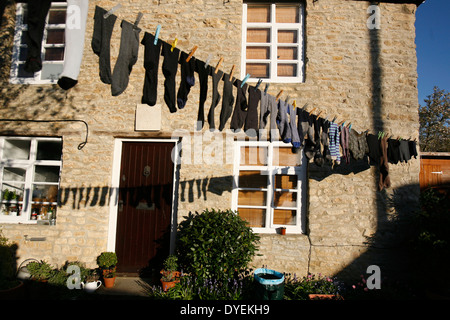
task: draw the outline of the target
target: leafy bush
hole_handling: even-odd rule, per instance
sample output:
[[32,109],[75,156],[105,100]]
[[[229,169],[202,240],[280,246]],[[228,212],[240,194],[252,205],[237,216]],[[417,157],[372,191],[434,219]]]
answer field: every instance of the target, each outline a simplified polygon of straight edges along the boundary
[[27,268],[31,275],[32,279],[37,280],[47,280],[51,277],[53,270],[52,266],[50,264],[43,260],[39,261],[33,261],[27,264]]
[[234,212],[230,210],[222,211],[210,210],[206,209],[200,215],[197,211],[195,214],[190,213],[186,219],[180,223],[178,234],[177,248],[179,260],[181,266],[185,272],[190,273],[200,279],[217,279],[217,281],[227,281],[227,279],[236,278],[236,275],[245,270],[258,249],[256,244],[259,240],[259,236],[253,233],[252,229],[247,224],[247,222],[242,219]]

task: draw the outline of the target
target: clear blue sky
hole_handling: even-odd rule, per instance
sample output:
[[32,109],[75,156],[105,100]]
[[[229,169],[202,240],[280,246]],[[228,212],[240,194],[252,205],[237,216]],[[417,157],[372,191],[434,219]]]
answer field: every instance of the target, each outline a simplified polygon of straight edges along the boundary
[[433,87],[436,86],[450,93],[450,0],[427,0],[419,6],[416,12],[416,45],[418,64],[418,92],[419,104],[424,105],[424,99],[433,92]]

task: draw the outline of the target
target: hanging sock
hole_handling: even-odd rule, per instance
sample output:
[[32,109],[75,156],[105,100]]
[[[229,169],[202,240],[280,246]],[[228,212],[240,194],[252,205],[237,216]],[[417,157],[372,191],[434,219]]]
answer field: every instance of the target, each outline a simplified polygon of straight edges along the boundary
[[340,164],[340,152],[339,147],[340,143],[339,134],[339,129],[336,123],[332,122],[331,124],[330,122],[329,133],[329,137],[330,153],[332,161],[338,163],[336,164]]
[[24,70],[29,73],[34,73],[40,71],[42,68],[42,63],[41,56],[43,35],[45,26],[45,20],[51,5],[51,0],[32,0],[34,1],[28,1],[27,9],[28,7],[27,24],[26,38],[27,48],[27,55]]
[[297,122],[296,124],[297,117],[296,115],[297,109],[293,107],[293,106],[289,104],[288,107],[288,111],[290,120],[289,125],[290,125],[291,137],[291,141],[293,148],[294,149],[292,149],[294,153],[297,153],[301,146],[301,136],[299,135],[299,131],[297,127]]
[[200,85],[199,106],[197,120],[197,130],[201,130],[203,128],[205,119],[204,114],[204,105],[207,97],[208,89],[208,82],[209,76],[211,72],[211,67],[204,62],[200,60],[196,59],[195,66],[195,70],[198,75]]
[[249,86],[248,91],[248,111],[247,116],[245,120],[244,130],[248,135],[253,137],[256,136],[258,128],[258,106],[261,98],[261,94],[260,90],[252,86]]
[[121,26],[122,30],[121,35],[121,40],[118,57],[113,71],[111,85],[111,91],[113,96],[117,96],[124,92],[128,85],[129,80],[129,76],[136,61],[137,63],[139,46],[139,34],[141,30],[133,24],[123,19]]
[[241,88],[242,81],[237,79],[234,84],[237,88],[237,93],[235,105],[230,125],[230,129],[237,132],[241,129],[244,124],[247,115],[248,109],[246,94],[248,86],[246,82]]
[[223,79],[223,93],[222,108],[220,114],[220,120],[219,129],[221,132],[224,128],[226,123],[232,114],[234,101],[233,90],[233,83],[231,78],[230,80],[230,74],[224,74]]
[[176,84],[175,81],[178,65],[180,50],[176,47],[172,50],[172,45],[166,42],[162,41],[162,50],[161,55],[165,57],[162,66],[162,71],[165,78],[164,85],[164,100],[169,109],[171,113],[177,112],[176,105],[175,88]]
[[101,7],[95,6],[93,34],[91,42],[91,47],[93,51],[99,58],[99,73],[100,79],[103,83],[107,84],[111,84],[111,80],[112,76],[111,74],[110,51],[110,42],[113,30],[117,18],[113,13],[106,18],[103,16],[108,12]]
[[145,74],[144,85],[143,90],[142,103],[147,104],[150,106],[154,106],[156,104],[157,96],[158,74],[159,62],[161,51],[161,42],[162,41],[158,40],[156,45],[154,44],[155,36],[149,33],[145,32],[144,36],[141,42],[144,46],[144,64]]
[[[58,81],[58,84],[62,89],[67,90],[71,88],[77,84],[82,60],[84,45],[87,17],[89,2],[88,0],[67,0],[67,7],[65,35],[65,53],[63,70]],[[78,8],[80,10],[70,11],[70,8]]]
[[193,56],[187,63],[186,61],[189,56],[189,54],[185,52],[181,52],[180,57],[180,62],[179,60],[181,71],[181,80],[179,88],[177,95],[177,99],[178,109],[182,109],[185,107],[191,87],[195,85],[195,78],[194,74],[195,68],[195,59]]
[[217,71],[217,74],[213,68],[211,68],[212,84],[213,84],[212,93],[212,100],[210,109],[208,113],[208,121],[210,129],[213,130],[215,129],[215,123],[214,114],[216,106],[218,105],[221,99],[221,95],[218,91],[218,86],[219,82],[222,78],[224,73],[220,70]]
[[278,112],[277,121],[280,134],[281,138],[283,142],[287,143],[291,142],[292,138],[292,134],[288,116],[287,104],[284,100],[279,100],[278,103]]

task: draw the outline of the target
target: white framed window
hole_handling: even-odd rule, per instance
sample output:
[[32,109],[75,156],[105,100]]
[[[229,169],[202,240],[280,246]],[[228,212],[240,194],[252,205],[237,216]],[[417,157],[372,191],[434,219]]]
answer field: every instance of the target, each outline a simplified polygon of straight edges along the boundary
[[56,215],[62,158],[62,138],[26,137],[0,137],[0,193],[1,197],[0,208],[0,222],[23,223],[49,223]]
[[16,12],[16,20],[12,60],[10,82],[16,84],[47,84],[56,83],[63,69],[65,45],[65,28],[67,3],[63,2],[52,2],[51,6],[47,15],[43,38],[41,54],[42,64],[42,69],[35,73],[30,73],[24,70],[24,67],[27,55],[27,49],[26,32],[28,27],[26,22],[28,13],[27,7],[27,3],[17,3]]
[[306,180],[306,163],[302,161],[303,152],[293,153],[291,144],[280,142],[256,141],[235,141],[232,199],[232,209],[237,211],[240,216],[249,223],[255,232],[262,233],[275,233],[281,227],[285,227],[287,233],[304,233],[305,221],[304,195]]
[[256,80],[261,78],[267,82],[282,83],[298,83],[304,81],[303,68],[304,70],[304,34],[303,30],[304,22],[304,7],[301,1],[285,3],[252,2],[248,1],[243,4],[242,53],[243,78],[246,74],[250,74],[250,79]]

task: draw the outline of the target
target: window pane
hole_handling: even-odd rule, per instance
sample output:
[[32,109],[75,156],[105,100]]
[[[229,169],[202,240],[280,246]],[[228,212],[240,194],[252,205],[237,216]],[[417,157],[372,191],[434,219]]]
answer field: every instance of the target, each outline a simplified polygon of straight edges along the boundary
[[278,33],[278,43],[298,43],[298,34],[297,30],[279,30]]
[[241,147],[240,164],[243,165],[254,165],[263,166],[267,164],[267,156],[268,152],[267,147],[255,147],[247,146],[245,147]]
[[25,180],[26,170],[22,168],[5,167],[3,171],[3,181],[20,181],[24,182]]
[[55,185],[39,185],[35,184],[37,185],[33,185],[32,194],[32,200],[35,202],[56,202],[57,198],[58,191],[58,187]]
[[273,165],[278,166],[300,166],[301,164],[301,152],[295,153],[293,153],[290,147],[274,147],[273,150]]
[[266,214],[264,209],[243,208],[239,208],[238,211],[240,217],[249,222],[249,226],[252,227],[265,227],[265,220]]
[[271,17],[270,10],[270,5],[266,5],[268,6],[248,6],[247,9],[247,22],[260,22],[258,23],[265,22],[270,22],[270,15]]
[[296,210],[287,210],[275,209],[274,212],[273,223],[279,225],[295,225],[296,223]]
[[297,187],[297,179],[298,179],[296,175],[288,175],[279,174],[275,175],[275,188],[278,189],[296,189]]
[[42,68],[41,75],[41,79],[46,80],[57,80],[62,72],[63,68],[63,64],[46,64],[44,63]]
[[23,201],[24,189],[24,183],[16,182],[4,182],[2,185],[2,201],[5,202],[12,202]]
[[267,186],[267,181],[268,175],[261,174],[261,171],[240,171],[239,178],[239,187],[244,188],[266,188]]
[[256,29],[250,28],[252,29],[247,29],[247,42],[250,43],[270,43],[270,29]]
[[240,190],[238,193],[238,205],[260,206],[265,206],[266,204],[266,191],[256,191]]
[[65,36],[65,30],[63,29],[48,29],[47,32],[47,39],[46,43],[49,44],[64,44]]
[[249,59],[270,59],[270,48],[268,47],[247,47],[246,50],[246,58]]
[[277,6],[276,9],[276,22],[279,23],[299,23],[299,7],[297,6]]
[[63,61],[64,59],[64,48],[46,48],[45,51],[45,61]]
[[283,77],[293,77],[297,76],[297,65],[295,64],[278,64],[277,73],[278,76]]
[[298,48],[296,47],[278,47],[277,56],[279,60],[297,60],[298,58]]
[[270,76],[269,68],[269,64],[261,63],[247,63],[246,66],[246,73],[250,74],[252,78],[269,78]]
[[42,141],[38,141],[37,152],[37,160],[61,160],[62,150],[62,142],[60,141],[46,141],[40,140]]
[[48,23],[51,24],[65,24],[66,14],[66,10],[64,9],[50,9],[49,14]]
[[57,183],[59,180],[60,167],[58,166],[36,166],[35,168],[34,177],[34,181],[37,182],[53,182]]
[[4,146],[3,155],[3,159],[11,159],[24,160],[28,160],[30,155],[30,149],[31,141],[27,140],[5,139]]
[[274,206],[277,207],[296,207],[297,203],[297,193],[287,192],[276,191],[274,194]]

